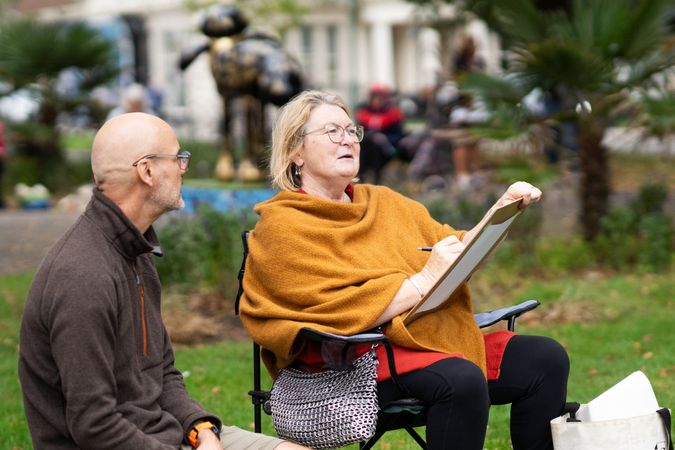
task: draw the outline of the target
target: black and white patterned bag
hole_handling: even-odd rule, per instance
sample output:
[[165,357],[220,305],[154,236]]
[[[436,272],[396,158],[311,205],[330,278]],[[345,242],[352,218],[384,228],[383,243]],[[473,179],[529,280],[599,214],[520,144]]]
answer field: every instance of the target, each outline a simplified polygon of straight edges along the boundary
[[317,449],[335,448],[366,440],[374,434],[377,422],[378,405],[376,376],[378,360],[373,349],[354,360],[351,370],[331,370],[315,373],[309,373],[289,367],[281,370],[272,388],[270,402],[273,422],[277,433],[280,437]]

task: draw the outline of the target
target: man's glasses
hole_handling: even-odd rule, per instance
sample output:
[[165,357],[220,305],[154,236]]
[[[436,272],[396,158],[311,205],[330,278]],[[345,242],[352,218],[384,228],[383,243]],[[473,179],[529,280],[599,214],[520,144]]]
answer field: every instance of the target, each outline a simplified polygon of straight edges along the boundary
[[361,142],[364,136],[364,130],[363,126],[357,125],[352,125],[345,128],[337,124],[329,123],[324,126],[324,127],[303,133],[303,136],[320,132],[327,135],[332,142],[337,144],[341,143],[346,133],[350,136],[350,138],[357,142]]
[[181,151],[176,154],[158,154],[160,153],[147,154],[141,157],[134,162],[133,162],[132,166],[136,167],[143,159],[149,159],[162,157],[171,158],[176,158],[179,164],[179,168],[183,171],[187,171],[190,163],[191,157],[191,153],[188,151]]

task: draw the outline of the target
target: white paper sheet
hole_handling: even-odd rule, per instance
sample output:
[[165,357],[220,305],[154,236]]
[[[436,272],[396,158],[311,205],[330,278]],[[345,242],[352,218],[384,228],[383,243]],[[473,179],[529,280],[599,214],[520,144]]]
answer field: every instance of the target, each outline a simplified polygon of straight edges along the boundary
[[579,410],[576,417],[582,421],[597,421],[629,418],[653,413],[659,409],[658,403],[651,385],[645,374],[640,371],[636,371],[588,403],[586,407]]

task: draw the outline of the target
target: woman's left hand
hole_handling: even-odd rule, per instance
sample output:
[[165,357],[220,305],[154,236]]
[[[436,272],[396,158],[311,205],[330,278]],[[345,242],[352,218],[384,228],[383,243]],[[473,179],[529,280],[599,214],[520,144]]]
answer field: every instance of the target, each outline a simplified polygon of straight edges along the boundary
[[517,200],[522,199],[522,202],[519,208],[523,208],[531,203],[539,201],[542,195],[542,191],[529,183],[523,181],[519,181],[512,184],[495,204],[497,208]]

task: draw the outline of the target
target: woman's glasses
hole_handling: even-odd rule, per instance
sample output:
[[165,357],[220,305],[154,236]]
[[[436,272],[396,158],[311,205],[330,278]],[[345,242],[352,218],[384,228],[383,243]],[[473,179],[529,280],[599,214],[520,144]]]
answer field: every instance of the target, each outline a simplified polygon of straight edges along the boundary
[[162,154],[156,153],[144,155],[131,164],[136,167],[141,160],[146,159],[150,159],[154,158],[163,157],[176,158],[178,162],[179,167],[183,172],[188,170],[191,158],[191,152],[183,150],[175,154]]
[[346,127],[346,128],[336,124],[331,123],[324,125],[324,127],[303,133],[303,136],[320,132],[327,135],[332,142],[337,144],[341,143],[346,133],[350,136],[350,138],[357,142],[361,142],[364,136],[364,130],[363,126],[357,125],[351,125]]

